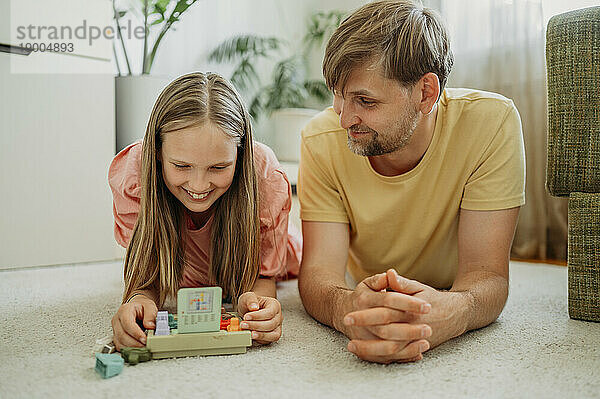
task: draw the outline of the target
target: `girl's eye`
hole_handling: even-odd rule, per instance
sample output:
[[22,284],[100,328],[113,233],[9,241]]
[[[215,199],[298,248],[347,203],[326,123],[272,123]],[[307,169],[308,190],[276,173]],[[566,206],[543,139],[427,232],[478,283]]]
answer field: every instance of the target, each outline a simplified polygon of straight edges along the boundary
[[223,170],[227,168],[229,166],[213,166],[212,168],[216,170]]
[[189,165],[185,165],[173,164],[177,169],[185,169],[189,168]]

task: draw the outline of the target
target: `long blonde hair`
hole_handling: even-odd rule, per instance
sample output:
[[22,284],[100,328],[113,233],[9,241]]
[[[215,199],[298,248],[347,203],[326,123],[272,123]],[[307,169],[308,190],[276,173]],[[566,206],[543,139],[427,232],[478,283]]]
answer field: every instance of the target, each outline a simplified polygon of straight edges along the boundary
[[159,156],[164,136],[170,132],[190,127],[199,126],[210,120],[237,143],[237,158],[233,181],[228,190],[213,204],[214,210],[211,237],[211,263],[209,273],[210,279],[235,301],[242,293],[251,289],[258,277],[259,263],[259,217],[257,180],[253,160],[252,130],[247,110],[237,91],[228,81],[215,73],[197,73],[181,76],[166,87],[156,101],[148,123],[143,143],[141,173],[141,198],[139,215],[126,254],[124,272],[125,287],[123,302],[136,290],[150,289],[159,293],[158,306],[162,306],[167,297],[176,295],[183,273],[184,260],[185,208],[171,193],[163,181],[162,168]]

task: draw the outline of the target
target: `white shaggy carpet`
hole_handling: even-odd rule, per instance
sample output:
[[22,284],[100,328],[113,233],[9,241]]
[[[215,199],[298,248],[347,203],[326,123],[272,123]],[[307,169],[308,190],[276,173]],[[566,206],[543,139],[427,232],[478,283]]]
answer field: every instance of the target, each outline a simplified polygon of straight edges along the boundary
[[96,339],[110,332],[110,319],[118,306],[122,288],[120,263],[86,264],[0,272],[0,398],[117,398],[124,397],[165,398],[172,397],[301,398],[324,397],[380,398],[384,397],[451,398],[511,397],[580,398],[600,396],[600,324],[570,320],[567,313],[567,269],[563,267],[512,262],[511,267],[511,288],[508,303],[498,321],[488,327],[462,336],[426,353],[422,361],[411,364],[378,365],[361,361],[346,350],[347,339],[339,333],[316,322],[306,314],[299,298],[296,281],[285,282],[279,286],[279,297],[284,309],[284,335],[278,343],[265,347],[255,347],[242,355],[157,360],[126,367],[120,375],[103,381],[95,372],[91,349]]

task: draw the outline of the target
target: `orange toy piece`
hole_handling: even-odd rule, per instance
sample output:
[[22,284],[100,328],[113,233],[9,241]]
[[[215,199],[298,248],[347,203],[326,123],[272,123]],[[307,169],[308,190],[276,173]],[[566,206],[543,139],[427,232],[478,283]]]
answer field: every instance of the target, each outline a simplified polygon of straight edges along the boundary
[[234,331],[241,331],[239,318],[235,317],[230,319],[230,323],[227,327],[227,331],[229,332]]

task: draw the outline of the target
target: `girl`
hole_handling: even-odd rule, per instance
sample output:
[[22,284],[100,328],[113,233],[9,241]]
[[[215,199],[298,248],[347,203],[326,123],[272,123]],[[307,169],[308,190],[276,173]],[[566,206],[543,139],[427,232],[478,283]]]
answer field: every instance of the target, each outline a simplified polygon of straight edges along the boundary
[[153,329],[157,311],[168,297],[175,297],[178,288],[218,285],[233,302],[243,319],[241,327],[252,331],[252,338],[260,344],[279,340],[282,320],[281,307],[276,298],[275,279],[298,274],[302,241],[296,231],[288,233],[288,216],[291,205],[291,192],[289,184],[272,151],[264,145],[253,142],[249,116],[243,103],[233,86],[217,74],[192,73],[178,78],[163,90],[152,110],[143,143],[134,143],[120,152],[110,165],[109,180],[114,202],[115,236],[118,243],[127,249],[124,271],[125,288],[123,302],[112,320],[114,344],[119,351],[123,346],[144,346],[146,341],[145,334],[135,321],[140,320],[145,328]]

